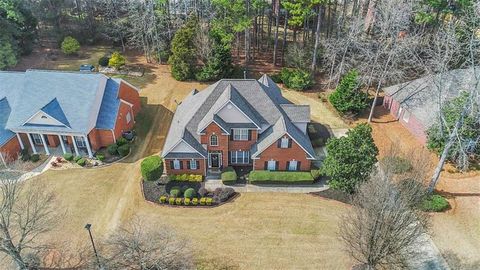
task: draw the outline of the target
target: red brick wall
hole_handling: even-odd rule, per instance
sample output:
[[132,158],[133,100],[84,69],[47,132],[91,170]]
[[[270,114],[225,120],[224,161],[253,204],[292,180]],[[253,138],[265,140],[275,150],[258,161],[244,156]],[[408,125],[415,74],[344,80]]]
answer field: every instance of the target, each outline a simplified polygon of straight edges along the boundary
[[301,162],[301,171],[309,171],[311,167],[311,161],[307,159],[307,155],[303,149],[297,144],[292,140],[292,148],[278,148],[277,142],[275,142],[261,153],[259,159],[254,160],[254,170],[265,170],[265,162],[272,159],[279,162],[277,170],[286,170],[286,166],[288,161],[295,160]]
[[115,136],[117,139],[122,136],[122,132],[127,131],[132,129],[134,125],[133,116],[132,114],[131,120],[128,124],[126,117],[129,112],[131,113],[131,111],[130,106],[124,103],[120,103],[120,105],[114,130]]
[[0,148],[0,152],[6,161],[10,161],[16,159],[21,149],[21,148],[16,136],[15,136],[2,146]]
[[[426,144],[427,139],[426,130],[422,123],[411,113],[408,122],[403,120],[403,114],[405,113],[405,109],[401,114],[398,119],[400,123],[408,129],[410,133],[416,137],[422,144]],[[385,96],[383,106],[390,110],[390,114],[397,119],[399,108],[400,110],[400,104],[389,96]]]
[[[204,130],[205,134],[201,136],[201,143],[203,144],[207,144],[207,150],[210,151],[221,151],[222,153],[222,163],[223,167],[228,166],[228,153],[229,139],[229,135],[223,135],[224,132],[216,123],[212,122],[212,123],[208,125],[206,129]],[[214,134],[218,136],[218,146],[210,146],[210,137],[213,133]]]
[[129,85],[123,81],[120,84],[118,96],[119,98],[124,100],[132,104],[133,104],[134,117],[140,110],[141,105],[140,103],[140,99],[138,91],[133,88]]
[[247,141],[236,141],[230,140],[229,143],[229,149],[230,151],[241,150],[245,151],[246,150],[250,150],[251,146],[257,141],[257,135],[258,131],[256,130],[251,130],[251,140]]
[[203,159],[196,159],[196,161],[199,161],[199,166],[197,170],[193,170],[189,169],[188,170],[187,161],[191,161],[191,159],[179,159],[183,164],[183,169],[178,170],[172,169],[171,164],[172,159],[165,159],[165,169],[167,174],[198,174],[205,175],[205,160]]

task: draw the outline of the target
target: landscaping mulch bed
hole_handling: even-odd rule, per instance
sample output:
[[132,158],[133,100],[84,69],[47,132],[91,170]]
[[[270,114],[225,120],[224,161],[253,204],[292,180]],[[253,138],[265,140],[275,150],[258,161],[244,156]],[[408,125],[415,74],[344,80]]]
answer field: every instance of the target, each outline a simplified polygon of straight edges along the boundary
[[310,193],[310,194],[324,198],[338,201],[343,203],[350,204],[351,204],[351,195],[347,193],[340,191],[331,189],[327,189],[327,190],[316,192],[314,192]]
[[151,181],[142,181],[144,196],[147,201],[156,202],[157,202],[161,195],[167,195],[167,193],[165,187],[166,185],[159,183],[161,182]]

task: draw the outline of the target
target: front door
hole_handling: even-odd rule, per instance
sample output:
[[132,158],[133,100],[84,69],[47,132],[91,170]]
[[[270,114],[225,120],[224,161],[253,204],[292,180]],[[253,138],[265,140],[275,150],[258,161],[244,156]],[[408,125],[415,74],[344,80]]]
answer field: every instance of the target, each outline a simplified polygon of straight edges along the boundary
[[211,163],[211,167],[214,168],[218,168],[219,166],[219,154],[217,153],[211,153],[210,155]]

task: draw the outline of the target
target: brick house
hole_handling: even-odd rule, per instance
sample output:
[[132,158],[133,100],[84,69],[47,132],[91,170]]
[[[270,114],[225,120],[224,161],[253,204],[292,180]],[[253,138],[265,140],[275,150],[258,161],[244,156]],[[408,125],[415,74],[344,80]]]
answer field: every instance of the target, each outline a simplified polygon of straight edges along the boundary
[[[468,91],[477,87],[473,68],[467,69],[457,69],[445,73],[432,76],[423,77],[412,81],[384,88],[385,95],[383,103],[383,106],[404,126],[424,145],[427,140],[427,136],[426,132],[431,124],[438,120],[439,110],[438,100],[443,103],[459,96],[461,91]],[[477,77],[480,77],[480,71],[477,67]]]
[[188,173],[206,175],[210,172],[218,171],[228,166],[250,170],[273,170],[306,171],[310,170],[311,161],[315,159],[315,153],[307,133],[307,125],[310,121],[310,106],[292,104],[282,96],[280,89],[268,76],[264,75],[258,81],[253,79],[223,79],[201,91],[193,90],[176,109],[166,140],[162,156],[165,160],[167,174],[175,174]]
[[140,109],[140,102],[138,89],[121,79],[114,79],[98,73],[68,72],[37,70],[28,70],[24,72],[0,72],[0,151],[3,159],[15,158],[21,149],[28,148],[34,153],[42,152],[48,155],[54,152],[59,154],[70,152],[76,155],[85,155],[93,158],[93,153],[100,148],[113,143],[122,136],[122,132],[131,130],[135,122],[135,117]]

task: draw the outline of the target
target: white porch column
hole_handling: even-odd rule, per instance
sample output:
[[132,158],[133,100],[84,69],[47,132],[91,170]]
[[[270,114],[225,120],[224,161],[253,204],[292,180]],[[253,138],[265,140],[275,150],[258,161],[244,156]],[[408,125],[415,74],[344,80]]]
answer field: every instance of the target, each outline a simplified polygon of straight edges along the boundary
[[29,133],[27,133],[27,136],[33,152],[34,154],[38,154],[37,153],[35,146],[31,137],[31,134]]
[[39,134],[41,138],[46,154],[46,155],[50,155],[50,153],[48,147],[48,146],[45,139],[43,134]]
[[25,148],[20,136],[18,133],[16,133],[17,139],[19,143],[22,150],[24,150],[24,148]]
[[66,154],[66,151],[64,143],[61,135],[58,135],[60,142],[63,153],[64,154]]
[[76,144],[75,137],[76,136],[71,135],[73,136],[71,136],[75,151],[76,156],[79,156],[78,148]]
[[83,136],[83,138],[85,142],[87,149],[89,158],[93,158],[93,155],[91,149],[90,144],[88,140],[87,136]]

